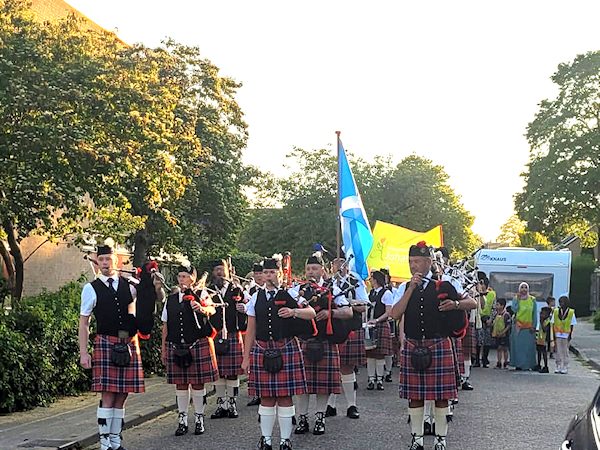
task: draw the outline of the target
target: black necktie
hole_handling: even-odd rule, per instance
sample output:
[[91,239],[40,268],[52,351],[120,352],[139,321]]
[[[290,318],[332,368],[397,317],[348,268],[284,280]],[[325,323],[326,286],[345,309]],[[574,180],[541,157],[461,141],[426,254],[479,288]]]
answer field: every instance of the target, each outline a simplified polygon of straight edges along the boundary
[[268,300],[272,300],[274,297],[276,293],[276,291],[270,291],[268,292],[269,296]]
[[116,281],[112,278],[108,278],[107,281],[109,285],[109,290],[110,288],[111,292],[116,293],[116,291],[113,286],[113,282]]

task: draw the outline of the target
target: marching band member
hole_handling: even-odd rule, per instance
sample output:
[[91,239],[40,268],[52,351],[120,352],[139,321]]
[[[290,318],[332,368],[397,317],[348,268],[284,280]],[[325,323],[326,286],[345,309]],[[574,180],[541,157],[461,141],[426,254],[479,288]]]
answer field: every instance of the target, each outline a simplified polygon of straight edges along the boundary
[[[341,393],[340,364],[339,350],[337,344],[332,342],[333,335],[329,335],[327,329],[334,319],[352,319],[352,311],[345,297],[336,295],[331,301],[331,309],[322,307],[321,303],[324,297],[315,292],[309,295],[304,291],[310,305],[314,300],[319,308],[315,319],[318,332],[317,336],[302,340],[302,344],[305,360],[305,367],[307,383],[307,394],[298,397],[299,420],[295,430],[295,434],[303,434],[309,431],[308,415],[309,399],[309,394],[317,394],[316,420],[313,431],[313,435],[321,435],[325,433],[325,412],[329,395],[333,393],[337,394]],[[328,283],[324,280],[325,272],[323,260],[319,255],[313,255],[307,259],[305,267],[306,279],[318,280],[317,287],[329,292]]]
[[367,324],[375,335],[377,339],[377,345],[375,349],[366,350],[368,379],[367,390],[374,390],[376,385],[377,390],[384,390],[383,386],[385,367],[385,356],[392,354],[392,339],[388,322],[389,312],[394,302],[392,292],[386,288],[385,275],[380,271],[375,271],[371,273],[371,279],[372,289],[369,295],[369,299],[371,303],[367,311],[368,319]]
[[[357,304],[351,305],[353,313],[350,326],[352,330],[346,341],[338,345],[340,357],[341,386],[348,405],[346,416],[352,419],[356,419],[360,417],[356,403],[357,382],[354,368],[366,365],[366,354],[364,342],[363,314],[366,310],[366,306],[357,303],[369,301],[364,282],[349,276],[345,257],[335,259],[332,263],[332,268],[335,275],[333,289],[342,292],[347,292],[346,297],[351,303],[356,300]],[[338,394],[331,394],[329,397],[325,417],[337,416],[336,402]]]
[[[97,247],[97,262],[101,275],[93,281],[84,285],[81,295],[79,330],[80,363],[84,369],[92,369],[92,391],[100,392],[101,398],[97,413],[101,450],[125,450],[121,445],[121,433],[124,421],[125,411],[124,406],[129,393],[144,393],[144,382],[140,351],[137,335],[138,329],[136,321],[136,288],[117,272],[117,256],[110,244]],[[92,356],[88,352],[90,318],[93,312],[97,325],[97,333],[94,341]],[[153,277],[153,282],[158,299],[165,297],[159,277]]]
[[261,435],[258,450],[269,450],[273,448],[272,433],[277,412],[281,436],[279,450],[291,450],[292,419],[295,413],[292,396],[306,394],[306,378],[302,354],[296,337],[302,327],[301,323],[315,318],[315,312],[311,306],[300,308],[296,300],[285,290],[281,288],[282,275],[280,261],[273,259],[265,259],[264,267],[265,288],[257,289],[247,306],[248,322],[246,337],[246,344],[242,366],[244,370],[249,371],[249,394],[262,398],[259,408]]
[[194,434],[199,435],[204,433],[205,383],[214,382],[218,377],[216,358],[211,338],[212,328],[207,318],[215,313],[215,308],[209,303],[203,306],[204,301],[193,291],[192,287],[196,280],[196,272],[193,267],[181,265],[177,271],[179,291],[169,295],[164,305],[162,316],[163,325],[162,334],[162,360],[167,369],[167,383],[176,385],[176,396],[179,415],[176,437],[188,433],[188,409],[190,401],[190,385],[195,414],[195,427]]
[[445,450],[446,446],[448,401],[457,397],[457,383],[455,363],[451,342],[449,337],[456,329],[466,326],[466,318],[463,312],[477,307],[475,300],[462,295],[462,288],[452,285],[445,276],[440,281],[433,280],[431,253],[425,242],[421,241],[416,245],[411,246],[409,252],[409,264],[412,276],[410,282],[403,284],[399,287],[401,298],[392,308],[391,315],[395,320],[405,316],[405,344],[401,352],[399,393],[401,398],[409,399],[409,410],[412,439],[410,450],[423,450],[424,418],[424,400],[435,400],[435,450]]
[[246,323],[246,306],[243,302],[243,293],[240,287],[234,285],[232,281],[230,271],[226,262],[222,259],[211,262],[211,281],[209,288],[219,293],[224,306],[209,318],[217,334],[214,339],[215,350],[219,375],[218,380],[214,383],[217,397],[217,407],[210,419],[227,418],[238,418],[236,398],[239,393],[239,377],[243,372],[241,366],[243,358],[243,346],[241,332]]
[[[398,335],[397,330],[397,326],[396,321],[387,321],[390,328],[390,334],[392,341],[392,350],[390,354],[385,355],[384,359],[385,361],[385,382],[392,382],[392,376],[393,360],[394,356],[397,351],[397,344],[396,346]],[[385,278],[385,288],[389,290],[392,294],[392,298],[395,298],[397,289],[392,284],[389,269],[383,268],[379,270],[384,274]]]
[[[251,298],[253,294],[254,295],[259,289],[263,289],[265,285],[264,274],[263,269],[263,265],[256,262],[253,266],[253,271],[254,285],[249,288],[247,296],[248,302]],[[247,404],[247,406],[253,406],[260,405],[261,401],[259,397],[255,395]],[[250,386],[248,386],[248,390],[250,391]]]

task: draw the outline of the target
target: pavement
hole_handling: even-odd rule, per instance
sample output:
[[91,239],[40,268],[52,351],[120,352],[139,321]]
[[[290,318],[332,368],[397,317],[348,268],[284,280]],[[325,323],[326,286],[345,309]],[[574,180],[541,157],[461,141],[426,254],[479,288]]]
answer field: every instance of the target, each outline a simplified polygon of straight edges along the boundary
[[[514,408],[528,412],[523,418],[526,424],[540,418],[540,408],[544,405],[551,410],[557,406],[547,404],[548,393],[561,392],[561,408],[559,412],[546,412],[549,416],[539,426],[546,427],[548,435],[560,439],[571,416],[589,400],[597,389],[600,370],[600,331],[594,330],[592,320],[579,320],[570,349],[579,358],[572,358],[570,375],[543,375],[491,369],[473,369],[473,381],[478,389],[461,397],[468,399],[468,408],[457,408],[458,417],[468,411],[478,416],[464,418],[465,422],[486,423],[493,430],[501,431],[504,423],[512,424],[506,431],[511,437],[521,425],[510,412]],[[76,397],[62,398],[47,407],[39,407],[29,411],[0,415],[0,450],[19,450],[80,449],[92,446],[97,442],[96,411],[99,397],[92,392]],[[367,442],[349,440],[342,426],[334,439],[328,438],[305,445],[306,436],[301,436],[299,448],[321,448],[320,441],[324,448],[360,448],[387,449],[386,439],[407,441],[408,428],[405,424],[406,410],[405,402],[398,401],[396,382],[386,385],[386,391],[378,393],[359,390],[359,405],[366,420],[350,421],[345,418],[333,419],[345,426],[351,425],[361,436],[375,433],[383,439],[375,447]],[[172,446],[175,416],[171,411],[175,409],[174,389],[160,377],[146,379],[146,393],[130,395],[126,407],[126,446],[131,450],[138,448],[163,450]],[[241,389],[239,423],[246,423],[251,430],[252,445],[224,445],[227,440],[236,438],[236,433],[228,432],[227,420],[207,421],[207,434],[211,433],[214,421],[224,446],[215,444],[214,448],[252,448],[255,444],[254,435],[258,433],[255,408],[246,408],[245,389]],[[387,429],[389,415],[399,417],[392,430]],[[557,448],[557,446],[539,447],[532,441],[528,447],[497,447],[502,448]],[[364,388],[366,374],[363,368],[359,377]],[[206,414],[210,415],[213,400],[209,400]],[[182,443],[199,437],[183,436]],[[203,440],[202,449],[211,448],[202,436]],[[472,429],[467,427],[461,433],[468,436]],[[344,416],[345,408],[342,397],[340,411]],[[521,404],[523,397],[529,397],[528,401]],[[480,448],[474,445],[460,448]],[[190,448],[197,448],[192,441]],[[553,372],[553,361],[549,369]]]

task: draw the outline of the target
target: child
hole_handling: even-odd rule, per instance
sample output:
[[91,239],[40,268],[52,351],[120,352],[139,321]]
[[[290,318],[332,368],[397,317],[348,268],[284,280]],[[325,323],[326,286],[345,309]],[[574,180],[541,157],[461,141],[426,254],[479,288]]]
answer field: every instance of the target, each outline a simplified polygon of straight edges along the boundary
[[[551,320],[550,316],[552,312],[551,308],[547,307],[542,307],[540,315],[540,322],[536,337],[537,359],[537,365],[535,369],[537,369],[539,373],[548,373],[548,359],[547,344],[548,336],[552,335]],[[543,357],[544,367],[540,365]]]
[[512,321],[510,313],[506,309],[506,298],[497,298],[495,306],[495,310],[492,315],[492,337],[495,338],[497,346],[497,361],[496,368],[508,368],[508,355],[509,339],[508,335],[511,327]]
[[[553,346],[553,342],[551,338],[549,333],[547,336],[547,349],[549,356],[550,360],[554,358]],[[553,296],[548,296],[546,300],[547,305],[553,312],[556,306],[556,300]]]
[[569,299],[566,295],[559,298],[559,307],[554,310],[551,321],[555,338],[556,356],[556,368],[555,373],[568,374],[569,352],[569,343],[572,338],[573,328],[577,323],[574,310],[575,309],[569,308]]

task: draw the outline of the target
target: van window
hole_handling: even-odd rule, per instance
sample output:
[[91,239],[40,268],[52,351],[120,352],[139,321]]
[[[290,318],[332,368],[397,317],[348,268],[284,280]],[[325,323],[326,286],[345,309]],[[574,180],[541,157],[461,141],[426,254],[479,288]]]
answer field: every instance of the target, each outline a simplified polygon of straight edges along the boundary
[[508,302],[513,299],[517,294],[520,283],[525,282],[529,284],[530,290],[530,294],[535,297],[538,301],[544,301],[548,296],[552,295],[553,289],[553,281],[554,275],[547,273],[513,273],[491,272],[489,277],[490,281],[490,285],[496,292],[498,298],[506,298]]

